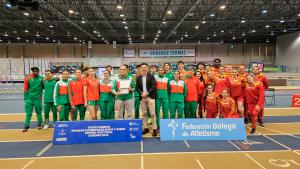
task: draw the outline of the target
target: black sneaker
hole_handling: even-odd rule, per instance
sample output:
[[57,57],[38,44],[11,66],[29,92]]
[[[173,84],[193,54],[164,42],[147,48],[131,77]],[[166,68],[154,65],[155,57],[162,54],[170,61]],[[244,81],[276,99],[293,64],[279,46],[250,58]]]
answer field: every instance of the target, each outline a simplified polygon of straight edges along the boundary
[[252,129],[250,132],[250,134],[255,134],[256,130],[257,129]]
[[157,135],[157,131],[158,130],[154,129],[152,135],[154,137],[158,136]]
[[244,118],[244,123],[247,124],[249,123],[249,119],[248,118]]
[[22,131],[23,132],[27,132],[29,128],[29,126],[25,126]]
[[145,128],[142,132],[143,135],[149,133],[149,129],[147,128]]

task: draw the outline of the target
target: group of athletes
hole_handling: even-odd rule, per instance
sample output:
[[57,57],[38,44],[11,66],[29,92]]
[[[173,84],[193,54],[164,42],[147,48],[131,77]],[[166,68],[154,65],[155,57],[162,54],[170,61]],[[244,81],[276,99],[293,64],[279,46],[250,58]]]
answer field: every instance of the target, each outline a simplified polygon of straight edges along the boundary
[[[78,113],[80,120],[85,120],[87,109],[89,113],[90,120],[96,120],[99,107],[101,114],[100,119],[104,120],[111,119],[118,119],[145,118],[145,116],[140,116],[140,105],[143,93],[136,89],[136,80],[138,76],[143,76],[142,71],[146,70],[148,74],[154,77],[156,82],[154,87],[156,91],[155,104],[155,113],[147,116],[153,120],[159,131],[159,121],[162,109],[162,118],[244,118],[247,125],[250,121],[252,125],[251,135],[256,132],[256,124],[263,126],[264,106],[264,93],[268,86],[268,81],[265,75],[259,71],[258,67],[254,66],[251,73],[247,73],[244,64],[235,69],[229,64],[222,66],[220,59],[215,59],[213,66],[199,62],[196,67],[190,66],[186,71],[184,61],[178,61],[177,65],[178,69],[172,72],[170,63],[165,63],[161,66],[149,66],[144,63],[136,66],[136,74],[129,74],[129,66],[125,64],[121,65],[118,76],[113,75],[111,66],[107,66],[101,78],[96,76],[95,69],[91,68],[79,69],[75,71],[75,77],[70,78],[70,72],[67,70],[62,71],[60,79],[53,77],[53,73],[49,70],[45,70],[45,77],[40,76],[38,67],[31,68],[32,73],[24,79],[24,94],[26,117],[23,132],[28,131],[30,124],[33,109],[34,107],[37,117],[38,129],[49,129],[49,114],[51,109],[53,115],[53,122],[58,121],[78,120]],[[124,80],[130,83],[128,88],[124,91],[121,84]],[[115,117],[115,104],[118,108],[118,113]],[[42,113],[44,107],[44,127],[42,127],[43,120]],[[153,136],[158,135],[155,129]],[[42,98],[44,92],[43,102],[44,106],[42,106]]]

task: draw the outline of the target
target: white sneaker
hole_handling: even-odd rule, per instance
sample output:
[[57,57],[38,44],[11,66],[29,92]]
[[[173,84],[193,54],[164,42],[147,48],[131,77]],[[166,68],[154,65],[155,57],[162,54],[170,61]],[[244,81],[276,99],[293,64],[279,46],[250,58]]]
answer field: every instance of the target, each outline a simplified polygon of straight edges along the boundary
[[45,124],[43,129],[46,130],[50,127],[49,126],[48,124]]

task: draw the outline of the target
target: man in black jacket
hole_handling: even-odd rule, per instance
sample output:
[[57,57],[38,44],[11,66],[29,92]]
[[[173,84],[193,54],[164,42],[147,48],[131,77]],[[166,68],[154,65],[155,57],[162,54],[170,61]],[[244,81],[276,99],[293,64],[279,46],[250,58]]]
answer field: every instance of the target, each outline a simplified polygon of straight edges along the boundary
[[149,108],[149,110],[151,115],[152,123],[152,127],[153,131],[152,135],[153,137],[157,136],[157,128],[156,119],[155,108],[156,88],[156,81],[153,75],[152,75],[148,72],[148,66],[146,63],[142,63],[141,66],[141,75],[137,77],[136,82],[136,88],[137,90],[140,94],[141,105],[143,116],[143,125],[144,131],[143,129],[143,134],[145,134],[149,132],[148,123],[148,118],[147,113]]

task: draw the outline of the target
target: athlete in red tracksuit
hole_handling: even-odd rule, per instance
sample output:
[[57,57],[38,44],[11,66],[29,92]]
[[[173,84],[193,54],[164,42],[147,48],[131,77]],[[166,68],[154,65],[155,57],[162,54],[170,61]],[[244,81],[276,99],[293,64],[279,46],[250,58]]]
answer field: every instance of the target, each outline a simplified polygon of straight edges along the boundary
[[[264,91],[269,88],[269,83],[265,75],[258,70],[260,69],[256,66],[255,65],[252,69],[254,76],[254,80],[257,81],[261,82],[263,86],[264,90]],[[264,111],[261,111],[258,118],[259,123],[261,126],[265,126],[263,124]]]
[[221,94],[224,89],[228,89],[228,77],[225,76],[224,71],[224,67],[220,67],[219,69],[219,73],[215,75],[214,84],[215,82],[215,90],[214,90],[218,95],[222,95]]
[[255,133],[256,129],[256,125],[258,118],[258,114],[264,110],[264,88],[261,83],[254,80],[253,76],[248,76],[247,78],[247,82],[245,87],[246,105],[246,110],[251,116],[252,125],[252,129],[250,133],[251,134]]
[[212,85],[208,85],[206,91],[206,93],[204,97],[204,103],[206,115],[206,118],[216,118],[218,115],[219,109],[218,105],[219,99],[219,95],[214,92],[213,91],[213,87]]
[[244,84],[240,78],[239,79],[237,70],[233,69],[231,72],[231,78],[229,78],[229,87],[230,97],[234,99],[236,103],[237,109],[241,118],[244,117]]
[[220,115],[221,113],[222,118],[239,118],[239,115],[236,110],[236,105],[235,100],[230,97],[229,98],[229,94],[227,90],[228,89],[224,89],[222,92],[222,98],[220,98],[219,103]]
[[203,118],[203,112],[202,114],[203,104],[203,97],[205,89],[204,77],[202,73],[202,71],[201,73],[198,69],[198,71],[196,71],[195,75],[198,80],[199,78],[200,84],[200,90],[198,94],[198,114],[199,118]]

